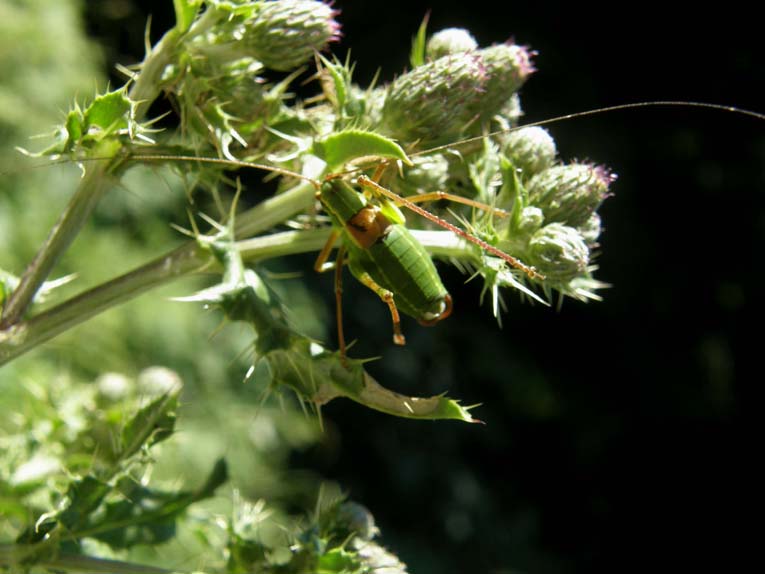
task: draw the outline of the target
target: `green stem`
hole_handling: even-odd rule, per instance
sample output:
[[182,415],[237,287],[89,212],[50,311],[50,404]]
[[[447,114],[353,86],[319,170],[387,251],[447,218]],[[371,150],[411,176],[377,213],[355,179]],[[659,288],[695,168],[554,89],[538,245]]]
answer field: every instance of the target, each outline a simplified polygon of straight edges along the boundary
[[36,565],[58,572],[69,572],[83,574],[171,574],[181,572],[177,570],[171,570],[150,566],[120,561],[111,560],[79,555],[72,555],[62,554],[51,560],[42,560]]
[[[24,322],[13,324],[0,331],[0,366],[63,332],[108,309],[179,277],[200,271],[213,265],[213,259],[192,240],[175,250],[128,273],[78,295]],[[238,236],[260,233],[286,220],[305,209],[313,200],[313,189],[310,184],[301,183],[291,190],[266,200],[238,217],[236,227]],[[287,235],[284,240],[291,246],[273,245],[273,240],[266,238],[266,249],[274,254],[267,257],[316,249],[316,237],[312,236],[309,241],[297,241],[293,235]],[[264,259],[256,249],[249,256],[255,259]]]
[[318,252],[326,242],[330,233],[330,228],[321,228],[321,229],[298,231],[290,231],[263,236],[237,242],[236,246],[244,262],[253,263],[289,255],[300,253]]
[[[16,324],[25,313],[39,289],[61,256],[68,248],[88,219],[105,192],[110,186],[109,175],[113,174],[119,164],[118,159],[88,163],[88,171],[66,208],[22,276],[19,285],[10,296],[0,319],[0,329],[7,329]],[[176,56],[179,43],[188,36],[173,28],[149,51],[129,93],[130,98],[137,103],[134,120],[140,121],[160,92],[162,74]],[[217,18],[211,9],[193,26],[188,35],[200,34]],[[92,157],[116,157],[119,149],[99,149],[93,151]]]
[[477,262],[480,260],[476,256],[477,248],[467,241],[457,236],[449,231],[425,230],[410,230],[419,243],[423,245],[430,254],[436,257],[447,259],[451,258]]
[[315,189],[310,182],[302,182],[288,191],[268,199],[243,214],[237,216],[235,230],[236,237],[257,235],[287,220],[296,214],[304,211],[311,207],[315,200]]
[[41,286],[62,254],[67,249],[89,217],[93,209],[109,186],[109,172],[115,167],[113,159],[95,163],[80,183],[76,191],[40,249],[21,277],[18,287],[13,291],[3,311],[0,328],[7,328],[15,324],[24,314]]
[[209,9],[194,24],[189,31],[184,34],[175,27],[168,31],[157,44],[148,51],[129,93],[130,100],[137,102],[135,118],[138,122],[143,118],[151,105],[161,92],[162,86],[161,80],[167,66],[173,62],[177,55],[179,45],[193,36],[203,33],[219,18],[217,11]]
[[[283,232],[240,241],[235,244],[243,260],[251,263],[299,253],[317,252],[323,247],[330,235],[330,228],[326,227],[319,229]],[[468,242],[447,231],[410,230],[416,240],[422,244],[431,255],[441,258],[453,258],[463,260],[475,259],[475,248]]]
[[199,253],[196,244],[190,242],[150,263],[78,295],[26,321],[14,325],[0,332],[0,365],[5,363],[63,332],[116,305],[127,301],[151,289],[167,283],[171,280],[201,269],[208,263],[208,257],[204,254]]
[[[70,299],[42,313],[27,321],[0,333],[0,365],[4,364],[63,332],[117,305],[128,301],[147,291],[165,284],[177,278],[211,268],[214,264],[214,259],[194,242],[189,242],[152,262]],[[319,251],[329,237],[329,228],[311,230],[289,231],[240,241],[236,243],[244,261],[253,262],[295,254]],[[437,257],[469,260],[475,257],[474,250],[470,244],[446,231],[429,231],[413,230],[414,237],[423,244],[430,253]],[[252,227],[258,227],[254,222],[268,222],[272,219],[262,204],[243,214],[254,221]],[[283,195],[263,203],[273,202]],[[256,217],[260,213],[264,217]]]
[[[66,554],[56,554],[50,557],[33,561],[36,566],[49,569],[58,572],[66,572],[88,574],[169,574],[176,571],[149,566],[80,555]],[[26,563],[31,557],[40,552],[40,545],[0,545],[0,567],[8,568],[11,572],[25,569]]]

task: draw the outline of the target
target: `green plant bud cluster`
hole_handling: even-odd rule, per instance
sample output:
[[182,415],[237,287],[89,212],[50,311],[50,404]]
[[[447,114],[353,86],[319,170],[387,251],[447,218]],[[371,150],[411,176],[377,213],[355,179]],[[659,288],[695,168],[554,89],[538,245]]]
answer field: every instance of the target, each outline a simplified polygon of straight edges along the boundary
[[270,86],[258,75],[263,69],[261,62],[248,57],[228,62],[202,57],[187,59],[187,69],[174,71],[178,79],[169,85],[167,92],[173,95],[180,107],[186,112],[182,117],[185,132],[191,136],[198,135],[203,145],[211,143],[221,156],[232,157],[231,146],[236,143],[253,151],[265,150],[279,143],[277,138],[265,130],[265,126],[276,127],[280,123],[295,117],[295,113],[284,101],[289,81]]
[[510,134],[501,141],[504,163],[503,186],[498,198],[499,206],[512,211],[510,222],[500,226],[508,250],[544,275],[543,288],[546,293],[556,289],[560,294],[580,298],[595,298],[594,291],[604,286],[591,277],[593,250],[597,248],[602,225],[597,210],[608,195],[608,188],[616,177],[604,167],[583,163],[555,163],[555,143],[549,134],[540,128],[523,128]]
[[[590,276],[602,224],[597,212],[614,178],[606,168],[584,163],[561,164],[552,135],[538,126],[508,131],[523,114],[518,90],[534,70],[528,48],[508,43],[479,48],[467,30],[443,30],[426,42],[424,26],[415,40],[412,52],[413,69],[386,85],[358,86],[353,80],[353,63],[319,53],[316,96],[300,101],[290,94],[290,84],[303,72],[299,68],[337,38],[339,28],[331,5],[311,0],[255,1],[211,0],[202,7],[191,0],[177,0],[178,27],[153,48],[130,87],[98,96],[89,106],[71,111],[49,155],[79,151],[84,157],[114,155],[116,167],[104,166],[99,186],[132,157],[176,158],[195,185],[217,191],[230,182],[224,172],[234,167],[211,157],[250,161],[281,174],[280,195],[257,206],[236,237],[254,242],[252,259],[321,248],[330,230],[320,228],[333,216],[335,229],[345,229],[353,214],[306,214],[324,177],[342,178],[348,196],[360,191],[353,178],[361,174],[370,177],[382,166],[380,184],[404,197],[443,191],[459,200],[424,207],[457,224],[474,243],[460,239],[442,229],[449,226],[436,218],[408,217],[406,224],[430,254],[448,259],[464,269],[482,274],[497,303],[497,288],[510,286],[530,297],[556,292],[581,299],[595,297],[591,292],[603,286]],[[211,257],[224,271],[222,282],[187,299],[218,307],[229,320],[249,323],[258,334],[254,347],[260,366],[267,365],[272,386],[290,387],[311,404],[321,405],[336,397],[346,397],[381,411],[409,417],[473,420],[467,409],[443,397],[420,399],[413,408],[378,386],[359,363],[339,363],[338,356],[297,331],[270,289],[267,278],[244,266],[230,224],[217,235],[197,235],[200,257]],[[140,124],[152,101],[162,93],[171,94],[182,125],[174,134],[151,129],[153,119]],[[273,245],[258,236],[284,223],[294,229],[299,240],[278,237]],[[277,83],[270,82],[267,68],[293,73]],[[0,286],[0,303],[9,308],[9,283]],[[150,131],[156,142],[144,136],[140,153],[135,153],[136,139]],[[406,204],[393,199],[385,208]],[[185,161],[191,156],[204,157],[200,162]],[[370,202],[380,199],[367,188]],[[493,246],[511,257],[503,259]]]
[[527,188],[530,202],[543,210],[546,222],[559,222],[574,227],[579,227],[585,225],[607,196],[609,186],[616,177],[604,167],[582,163],[554,166],[540,172],[528,181]]
[[533,71],[529,52],[521,46],[504,44],[469,52],[450,54],[417,67],[396,79],[389,87],[382,114],[382,129],[388,134],[405,142],[421,140],[428,143],[448,141],[468,132],[471,126],[477,128],[498,113]]
[[[559,162],[556,143],[548,131],[537,125],[493,134],[492,139],[470,140],[453,155],[446,154],[450,159],[446,191],[493,205],[509,213],[509,217],[472,210],[471,231],[535,269],[543,278],[530,278],[517,269],[508,274],[499,272],[495,263],[486,257],[478,267],[485,282],[485,290],[496,294],[497,287],[511,286],[534,298],[533,293],[524,290],[526,285],[538,285],[548,298],[553,292],[579,299],[597,299],[595,291],[605,286],[591,277],[594,268],[592,264],[602,227],[597,211],[609,192],[609,187],[616,177],[605,167],[579,162],[567,164]],[[493,118],[507,131],[515,120],[505,116]],[[521,114],[517,94],[513,104],[514,114]],[[463,217],[470,218],[471,208],[458,208]],[[500,307],[495,298],[495,312]],[[511,110],[507,102],[503,110]]]
[[432,60],[449,55],[473,51],[478,48],[478,43],[469,31],[462,28],[448,28],[433,34],[427,43],[426,48],[427,57]]
[[253,17],[245,21],[241,39],[244,50],[267,68],[278,71],[291,71],[312,60],[314,53],[324,50],[329,43],[338,40],[340,27],[333,17],[338,13],[325,3],[312,0],[283,0],[259,3]]

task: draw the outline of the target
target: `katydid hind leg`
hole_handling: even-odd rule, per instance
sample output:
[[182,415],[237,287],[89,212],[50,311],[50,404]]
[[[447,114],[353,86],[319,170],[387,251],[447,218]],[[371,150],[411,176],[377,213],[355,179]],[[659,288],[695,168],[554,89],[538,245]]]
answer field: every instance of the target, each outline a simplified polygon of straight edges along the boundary
[[347,348],[344,335],[342,305],[342,270],[344,262],[345,252],[345,246],[342,244],[338,251],[335,267],[335,277],[336,318],[337,328],[338,346],[341,360],[347,367],[347,356],[346,352]]
[[405,345],[405,338],[401,329],[401,324],[400,315],[394,299],[393,293],[381,286],[365,271],[358,278],[360,282],[377,294],[380,298],[389,308],[391,315],[393,327],[393,342],[397,345]]

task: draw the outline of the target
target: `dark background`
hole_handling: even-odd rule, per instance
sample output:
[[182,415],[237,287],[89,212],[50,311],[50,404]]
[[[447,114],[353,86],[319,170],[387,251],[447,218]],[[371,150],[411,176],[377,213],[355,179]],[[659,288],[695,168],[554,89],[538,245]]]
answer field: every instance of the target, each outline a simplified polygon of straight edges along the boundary
[[[765,224],[765,122],[739,115],[686,108],[650,108],[566,121],[550,127],[563,159],[589,159],[608,165],[620,176],[601,212],[605,225],[597,278],[612,284],[601,303],[566,302],[560,312],[521,303],[510,293],[502,331],[478,300],[480,288],[444,266],[444,278],[456,301],[455,316],[432,330],[405,323],[409,346],[391,350],[388,312],[370,295],[360,292],[346,312],[350,337],[359,337],[356,356],[384,356],[369,367],[384,383],[403,392],[423,395],[446,391],[468,403],[484,403],[475,413],[487,426],[404,421],[373,413],[348,402],[326,407],[327,435],[322,447],[295,458],[294,465],[312,468],[340,483],[375,513],[386,543],[408,563],[413,573],[638,571],[669,568],[731,571],[747,563],[760,543],[754,503],[761,490],[752,467],[758,452],[755,387],[761,380],[762,253]],[[760,33],[743,3],[730,2],[704,10],[697,3],[509,3],[499,11],[491,2],[336,2],[345,36],[336,53],[352,48],[359,83],[369,82],[378,66],[385,81],[407,66],[410,41],[427,9],[431,9],[430,31],[456,25],[470,29],[483,46],[513,38],[538,50],[537,71],[520,94],[528,121],[620,103],[657,100],[708,101],[762,111],[765,70]],[[170,3],[90,2],[91,31],[108,46],[110,61],[131,62],[142,58],[145,15],[153,11],[155,36],[169,26]],[[331,281],[317,281],[331,298]]]

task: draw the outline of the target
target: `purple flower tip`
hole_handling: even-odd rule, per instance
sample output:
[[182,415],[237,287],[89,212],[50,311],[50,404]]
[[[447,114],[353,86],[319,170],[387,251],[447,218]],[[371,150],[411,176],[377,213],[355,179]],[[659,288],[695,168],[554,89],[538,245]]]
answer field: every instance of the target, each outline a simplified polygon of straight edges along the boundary
[[520,71],[521,77],[526,77],[537,71],[532,60],[539,54],[536,50],[530,50],[528,46],[520,46],[521,59],[520,64]]
[[614,173],[608,168],[602,165],[594,165],[592,166],[594,174],[598,181],[607,186],[614,182],[618,177],[618,175]]

